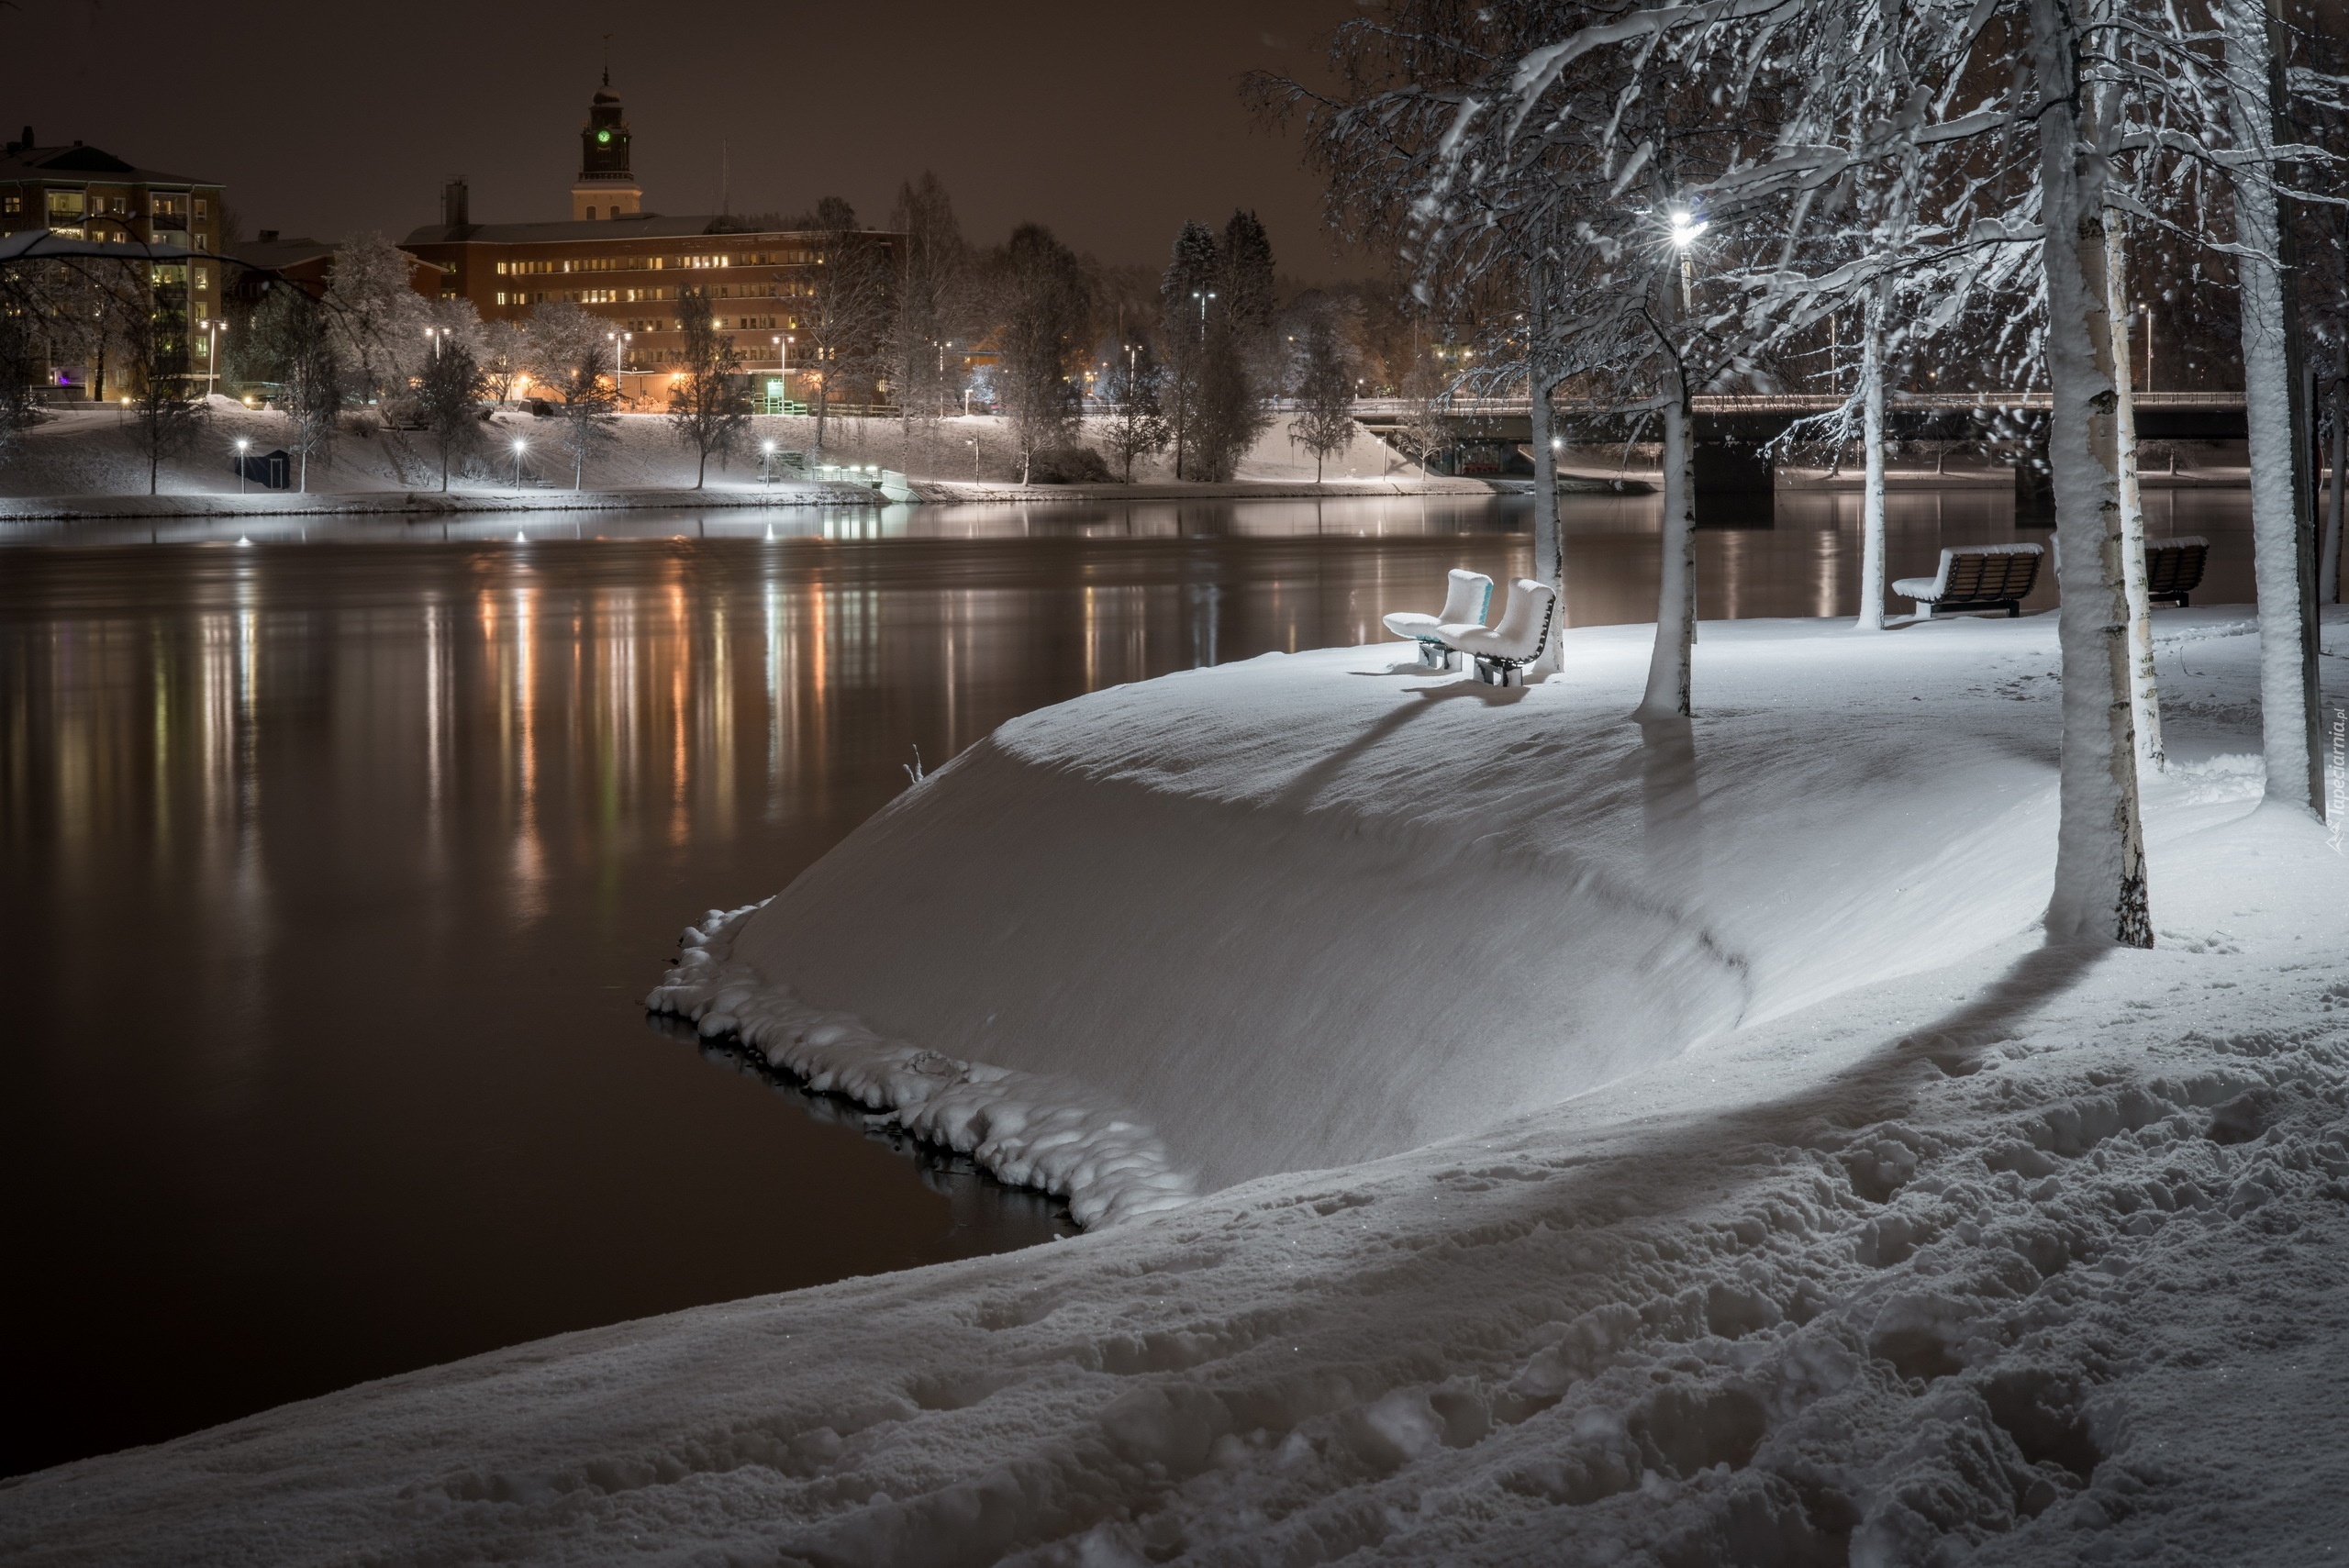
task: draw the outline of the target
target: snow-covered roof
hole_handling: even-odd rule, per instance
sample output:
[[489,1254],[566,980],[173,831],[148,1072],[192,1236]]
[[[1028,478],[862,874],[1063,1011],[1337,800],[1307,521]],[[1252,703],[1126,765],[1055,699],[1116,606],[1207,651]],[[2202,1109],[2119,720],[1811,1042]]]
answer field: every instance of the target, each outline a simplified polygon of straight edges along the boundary
[[496,224],[432,225],[413,229],[401,243],[405,246],[457,243],[503,244],[561,241],[588,241],[607,244],[616,240],[724,236],[730,239],[761,239],[812,237],[815,231],[790,229],[747,230],[738,227],[740,220],[719,216],[665,217],[651,213],[620,215],[609,219]]
[[217,187],[222,182],[139,168],[102,150],[77,143],[61,147],[25,147],[12,143],[7,154],[0,156],[0,183],[56,182],[61,178],[74,178],[83,183]]
[[153,261],[184,261],[200,254],[183,246],[161,242],[148,243],[132,240],[115,242],[64,238],[45,228],[28,228],[0,238],[0,262],[26,260],[80,258],[123,260],[137,258]]

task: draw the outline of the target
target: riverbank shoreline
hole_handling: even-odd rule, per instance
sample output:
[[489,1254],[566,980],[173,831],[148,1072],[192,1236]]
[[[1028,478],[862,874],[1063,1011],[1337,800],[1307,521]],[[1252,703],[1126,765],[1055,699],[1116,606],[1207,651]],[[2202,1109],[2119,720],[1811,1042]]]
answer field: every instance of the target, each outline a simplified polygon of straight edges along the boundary
[[405,492],[112,495],[0,498],[0,523],[90,519],[407,515],[432,517],[486,513],[799,506],[863,506],[882,504],[873,493],[860,486],[789,484],[753,488],[651,489],[585,491],[416,491]]

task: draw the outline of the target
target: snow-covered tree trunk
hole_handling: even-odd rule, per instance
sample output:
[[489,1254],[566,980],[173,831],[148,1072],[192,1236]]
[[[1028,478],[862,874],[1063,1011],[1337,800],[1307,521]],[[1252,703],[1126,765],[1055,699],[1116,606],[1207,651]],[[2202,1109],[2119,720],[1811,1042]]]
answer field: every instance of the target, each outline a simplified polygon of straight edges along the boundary
[[2111,329],[2119,492],[2122,533],[2122,561],[2129,619],[2132,719],[2139,762],[2158,772],[2165,764],[2148,592],[2144,519],[2138,470],[2138,445],[2134,422],[2124,231],[2120,215],[2110,208],[2105,214],[2108,312]]
[[[1530,429],[1534,466],[1534,497],[1532,575],[1559,594],[1556,614],[1563,619],[1564,609],[1561,520],[1557,492],[1556,456],[1550,390],[1537,354],[1529,355]],[[1537,667],[1541,672],[1553,672],[1560,667],[1559,638],[1553,635]]]
[[[1529,291],[1527,373],[1534,479],[1533,548],[1532,575],[1557,594],[1555,613],[1562,627],[1565,614],[1562,525],[1557,491],[1556,437],[1551,395],[1556,384],[1548,352],[1551,343],[1550,278],[1545,233],[1538,234],[1529,269]],[[1545,673],[1561,669],[1560,638],[1553,634],[1536,668]]]
[[2260,686],[2266,798],[2321,812],[2324,796],[2319,710],[2313,518],[2308,511],[2310,454],[2303,414],[2297,313],[2288,283],[2287,234],[2275,185],[2277,21],[2265,0],[2225,0],[2221,8],[2231,94],[2232,138],[2241,159],[2233,177],[2258,628],[2261,639]]
[[1884,425],[1885,400],[1884,337],[1887,284],[1880,283],[1867,303],[1865,323],[1862,375],[1865,467],[1862,515],[1863,546],[1857,630],[1882,629],[1886,586],[1886,496]]
[[2331,448],[2332,478],[2326,525],[2320,558],[2317,588],[2320,604],[2340,604],[2339,583],[2344,517],[2344,483],[2349,483],[2349,331],[2345,331],[2336,346],[2339,357],[2332,390],[2332,430]]
[[1694,506],[1694,460],[1690,400],[1676,374],[1663,416],[1663,514],[1661,532],[1661,573],[1657,627],[1646,690],[1639,713],[1648,717],[1691,716],[1691,660],[1696,624],[1696,574]]
[[2046,926],[2051,942],[2152,946],[2131,707],[2127,606],[2121,562],[2111,334],[2107,314],[2102,215],[2106,164],[2102,149],[2084,145],[2079,113],[2078,22],[2063,0],[2031,0],[2032,60],[2039,93],[2040,185],[2047,312],[2046,357],[2052,400],[2050,457],[2056,510],[2063,721],[2056,871]]

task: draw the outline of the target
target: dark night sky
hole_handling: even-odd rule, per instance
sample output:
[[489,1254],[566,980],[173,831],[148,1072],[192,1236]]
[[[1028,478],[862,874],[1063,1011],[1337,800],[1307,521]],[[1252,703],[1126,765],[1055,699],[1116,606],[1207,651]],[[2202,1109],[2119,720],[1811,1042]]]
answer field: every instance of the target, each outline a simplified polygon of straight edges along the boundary
[[970,236],[988,243],[1031,217],[1108,262],[1160,261],[1185,217],[1219,222],[1235,205],[1253,206],[1267,222],[1283,271],[1314,278],[1360,274],[1371,264],[1338,256],[1319,223],[1319,188],[1288,138],[1256,128],[1234,93],[1249,68],[1308,72],[1352,0],[1191,0],[1182,5],[918,0],[818,5],[674,0],[662,4],[338,6],[265,0],[207,7],[142,0],[24,0],[0,11],[0,118],[10,139],[29,121],[43,142],[85,140],[143,165],[224,182],[248,236],[263,227],[330,239],[436,221],[440,181],[467,175],[475,221],[566,218],[579,128],[610,29],[615,87],[625,96],[647,208],[677,215],[718,210],[721,141],[729,145],[734,211],[800,210],[826,193],[846,195],[870,222],[885,217],[899,179],[930,167],[945,181]]

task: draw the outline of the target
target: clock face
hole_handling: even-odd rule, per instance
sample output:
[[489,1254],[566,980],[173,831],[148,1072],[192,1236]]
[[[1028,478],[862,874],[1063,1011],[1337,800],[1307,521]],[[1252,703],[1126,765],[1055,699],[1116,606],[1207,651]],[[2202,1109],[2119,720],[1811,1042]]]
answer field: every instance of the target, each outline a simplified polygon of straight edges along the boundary
[[596,139],[599,143],[608,143],[611,139],[611,132],[607,129],[596,132]]

